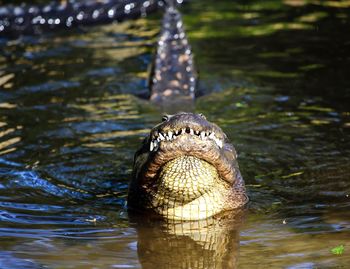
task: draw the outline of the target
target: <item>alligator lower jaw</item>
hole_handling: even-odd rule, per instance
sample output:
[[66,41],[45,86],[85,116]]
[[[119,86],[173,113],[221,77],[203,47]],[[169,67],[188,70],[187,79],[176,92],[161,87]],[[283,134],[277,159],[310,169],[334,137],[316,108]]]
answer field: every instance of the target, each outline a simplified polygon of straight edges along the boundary
[[149,154],[151,154],[144,177],[147,182],[153,181],[157,176],[162,167],[171,160],[184,156],[192,156],[204,161],[205,161],[215,167],[219,176],[225,183],[234,184],[236,177],[236,172],[232,162],[227,159],[220,148],[214,142],[194,137],[188,134],[180,135],[175,141],[163,141],[160,143],[157,151]]

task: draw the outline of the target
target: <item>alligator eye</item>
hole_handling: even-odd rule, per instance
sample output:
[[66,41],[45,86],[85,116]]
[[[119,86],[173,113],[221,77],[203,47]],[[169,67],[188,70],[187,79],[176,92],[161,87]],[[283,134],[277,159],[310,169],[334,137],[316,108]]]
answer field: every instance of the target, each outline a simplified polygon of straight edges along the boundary
[[169,116],[167,115],[163,115],[162,120],[162,122],[168,121],[169,120]]
[[206,117],[201,113],[197,114],[204,119],[206,120]]

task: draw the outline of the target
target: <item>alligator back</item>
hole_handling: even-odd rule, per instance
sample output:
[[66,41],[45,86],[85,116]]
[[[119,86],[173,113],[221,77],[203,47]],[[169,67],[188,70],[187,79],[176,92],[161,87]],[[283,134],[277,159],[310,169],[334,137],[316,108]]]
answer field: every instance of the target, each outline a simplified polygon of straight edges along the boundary
[[156,54],[152,70],[153,70],[149,87],[151,90],[151,100],[157,103],[167,104],[177,102],[184,102],[188,101],[192,102],[195,96],[195,91],[197,76],[193,61],[193,58],[190,45],[186,36],[183,25],[181,14],[171,5],[167,6],[163,19],[161,31],[158,41]]

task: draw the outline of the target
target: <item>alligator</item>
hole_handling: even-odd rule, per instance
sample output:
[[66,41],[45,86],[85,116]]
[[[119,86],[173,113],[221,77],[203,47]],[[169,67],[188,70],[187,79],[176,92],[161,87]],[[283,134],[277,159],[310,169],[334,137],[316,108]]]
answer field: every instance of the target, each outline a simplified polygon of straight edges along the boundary
[[[162,117],[162,122],[154,127],[144,141],[141,148],[135,153],[132,177],[130,184],[128,196],[128,207],[130,211],[152,212],[165,219],[187,221],[206,219],[228,211],[242,208],[248,201],[243,180],[239,170],[235,148],[229,141],[224,132],[215,124],[208,121],[204,115],[187,112],[180,112],[173,115],[166,115]],[[113,8],[113,3],[123,6],[121,14],[136,17],[142,13],[140,7],[144,7],[144,12],[153,10],[162,3],[166,6],[149,84],[150,92],[150,100],[168,110],[175,108],[176,104],[193,103],[195,96],[197,77],[190,46],[184,30],[181,15],[176,8],[176,3],[183,2],[178,0],[174,4],[173,0],[160,1],[133,1],[125,0],[111,1],[107,0],[94,2],[88,1],[84,4],[77,1],[37,8],[25,6],[17,10],[13,7],[0,14],[1,29],[3,33],[14,32],[26,33],[38,30],[37,25],[42,31],[47,23],[50,30],[62,23],[68,28],[75,24],[85,25],[110,21],[124,17],[115,12],[120,9]],[[112,9],[115,17],[111,19]],[[131,12],[131,5],[135,11]],[[11,18],[8,14],[15,14]],[[17,21],[20,17],[24,21]]]

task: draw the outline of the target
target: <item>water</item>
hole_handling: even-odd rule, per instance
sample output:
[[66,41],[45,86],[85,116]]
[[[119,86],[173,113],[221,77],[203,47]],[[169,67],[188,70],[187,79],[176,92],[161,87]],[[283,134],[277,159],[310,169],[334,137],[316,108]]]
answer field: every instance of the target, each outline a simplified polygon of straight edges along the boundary
[[[208,2],[195,1],[183,8],[185,22],[200,73],[202,97],[197,100],[195,109],[222,127],[238,150],[240,166],[251,200],[247,214],[229,219],[179,224],[154,222],[129,216],[124,208],[134,153],[149,129],[162,118],[157,108],[135,96],[144,94],[147,74],[159,21],[156,16],[136,21],[38,37],[29,37],[1,43],[0,66],[0,268],[335,268],[346,268],[350,261],[350,142],[349,138],[350,118],[349,105],[350,101],[349,6],[347,2],[269,1]],[[335,255],[330,250],[339,245],[346,247],[343,254]]]

